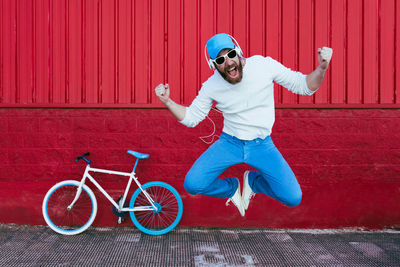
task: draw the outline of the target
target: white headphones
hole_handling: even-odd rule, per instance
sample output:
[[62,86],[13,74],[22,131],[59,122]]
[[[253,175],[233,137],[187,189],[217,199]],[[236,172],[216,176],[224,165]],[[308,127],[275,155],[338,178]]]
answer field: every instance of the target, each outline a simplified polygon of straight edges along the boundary
[[[233,40],[235,44],[235,48],[234,49],[238,55],[240,59],[241,58],[243,53],[238,43],[234,37],[230,35],[228,36]],[[210,69],[213,70],[215,69],[215,67],[214,63],[212,59],[207,57],[207,45],[205,45],[204,54],[205,52],[205,58],[207,62]]]

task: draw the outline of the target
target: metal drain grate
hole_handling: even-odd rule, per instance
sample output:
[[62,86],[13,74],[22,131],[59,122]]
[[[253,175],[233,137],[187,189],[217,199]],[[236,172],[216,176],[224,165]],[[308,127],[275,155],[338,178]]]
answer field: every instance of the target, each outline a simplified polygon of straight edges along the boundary
[[201,229],[179,228],[166,235],[160,236],[150,236],[143,234],[135,228],[93,228],[77,236],[62,236],[55,233],[46,227],[36,227],[0,225],[0,266],[130,266],[264,266],[268,265],[289,266],[325,266],[329,265],[342,266],[358,265],[363,266],[400,266],[400,232],[391,231],[385,232],[342,231],[338,230],[333,231],[321,230],[317,231],[289,230],[266,230],[256,229],[252,230],[232,229]]

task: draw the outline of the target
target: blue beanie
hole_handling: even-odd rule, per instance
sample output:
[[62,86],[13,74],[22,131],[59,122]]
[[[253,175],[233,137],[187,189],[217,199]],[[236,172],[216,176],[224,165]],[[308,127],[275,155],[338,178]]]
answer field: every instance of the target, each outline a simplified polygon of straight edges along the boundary
[[218,55],[221,50],[224,49],[233,49],[235,46],[231,38],[228,34],[224,33],[220,33],[215,35],[207,41],[207,51],[211,59],[215,59]]

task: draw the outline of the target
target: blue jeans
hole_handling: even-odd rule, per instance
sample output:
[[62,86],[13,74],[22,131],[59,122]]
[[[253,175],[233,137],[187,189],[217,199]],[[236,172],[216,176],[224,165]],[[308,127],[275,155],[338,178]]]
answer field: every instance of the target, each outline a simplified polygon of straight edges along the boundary
[[293,172],[288,164],[277,149],[269,136],[264,139],[256,139],[248,141],[241,140],[225,133],[222,133],[219,139],[204,152],[195,162],[187,174],[185,179],[184,186],[187,192],[194,195],[198,194],[223,198],[229,197],[233,196],[238,187],[237,180],[233,178],[219,179],[218,176],[231,166],[236,164],[245,163],[253,167],[258,170],[249,172],[249,184],[254,193],[262,193],[271,197],[288,206],[296,206],[301,202],[302,193],[298,182]]

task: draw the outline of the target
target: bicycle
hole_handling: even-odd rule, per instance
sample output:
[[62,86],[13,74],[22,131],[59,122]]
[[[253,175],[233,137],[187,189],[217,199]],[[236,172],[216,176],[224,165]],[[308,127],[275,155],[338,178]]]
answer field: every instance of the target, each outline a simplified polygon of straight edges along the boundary
[[[129,212],[133,224],[141,231],[150,235],[160,235],[168,233],[177,226],[182,216],[183,210],[183,205],[182,200],[177,190],[170,185],[166,183],[158,181],[149,182],[141,185],[135,175],[135,171],[138,164],[139,159],[147,159],[149,155],[130,150],[126,152],[136,157],[136,161],[133,169],[130,173],[94,168],[90,167],[91,161],[86,158],[91,153],[86,153],[74,159],[77,163],[81,159],[85,161],[87,165],[81,181],[71,180],[62,181],[53,186],[47,193],[44,198],[42,206],[42,213],[47,224],[51,229],[60,234],[67,235],[75,235],[81,233],[90,227],[96,217],[97,211],[97,202],[94,193],[85,183],[88,178],[113,205],[113,211],[119,218],[117,223],[121,223],[123,217]],[[123,176],[128,176],[129,178],[124,194],[116,201],[100,186],[89,172],[95,172]],[[138,188],[132,196],[129,205],[125,201],[133,179],[136,183]]]

